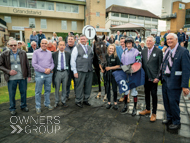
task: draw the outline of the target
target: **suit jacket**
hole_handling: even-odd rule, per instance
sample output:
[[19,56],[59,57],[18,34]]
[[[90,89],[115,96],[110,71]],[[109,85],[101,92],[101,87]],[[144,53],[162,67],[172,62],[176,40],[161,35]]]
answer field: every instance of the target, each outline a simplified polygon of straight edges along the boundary
[[[122,36],[123,35],[119,35],[119,39],[120,42],[120,39]],[[117,36],[118,36],[117,34],[115,37],[115,40],[117,40]]]
[[[181,89],[182,87],[184,88],[188,88],[189,86],[190,69],[190,58],[189,51],[185,48],[184,48],[179,45],[176,50],[175,56],[174,57],[174,61],[171,69],[171,73],[169,77],[167,77],[167,81],[166,81],[168,89]],[[182,74],[180,75],[175,72],[182,72]],[[166,56],[163,60],[164,61],[166,60]],[[163,76],[162,73],[161,75]]]
[[[138,45],[138,51],[141,52],[142,52],[142,47],[141,46],[139,47]],[[144,50],[145,49],[148,47],[144,46]]]
[[149,61],[148,58],[148,48],[142,50],[142,66],[145,72],[145,78],[146,80],[151,79],[152,82],[155,78],[159,79],[160,68],[162,63],[163,57],[163,55],[162,50],[159,49],[155,47],[154,48],[149,58]]
[[34,51],[32,47],[32,46],[28,48],[28,53],[33,53]]
[[134,48],[138,49],[142,48],[141,47],[139,44],[137,48],[136,44],[134,44]]
[[[58,57],[59,51],[55,51],[57,52],[52,53],[52,57],[54,62],[54,66],[52,80],[53,87],[55,87],[55,81],[54,80],[56,76],[58,63]],[[67,52],[65,52],[65,54],[66,66],[69,68],[65,70],[69,71],[67,72],[70,73],[71,67],[70,69],[70,64],[71,54]]]

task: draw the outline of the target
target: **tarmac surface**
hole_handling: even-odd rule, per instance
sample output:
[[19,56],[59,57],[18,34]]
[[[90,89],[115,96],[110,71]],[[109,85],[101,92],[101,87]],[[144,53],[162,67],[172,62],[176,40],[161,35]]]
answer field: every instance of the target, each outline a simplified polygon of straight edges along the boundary
[[[145,108],[144,93],[139,91],[137,108],[138,108],[137,116],[133,117],[131,115],[133,107],[133,100],[131,96],[130,100],[128,114],[121,115],[119,111],[123,108],[123,103],[119,104],[119,110],[106,109],[106,103],[99,99],[95,99],[98,92],[98,88],[93,88],[89,102],[92,106],[84,106],[80,108],[75,105],[73,91],[71,91],[70,99],[67,103],[70,107],[65,108],[61,105],[53,110],[49,111],[43,104],[44,98],[42,94],[42,114],[37,115],[35,111],[35,97],[29,98],[27,100],[29,112],[22,112],[20,109],[20,100],[16,100],[17,115],[11,117],[9,110],[9,103],[4,103],[0,105],[0,143],[25,143],[29,142],[34,143],[73,143],[144,143],[190,143],[190,100],[181,96],[180,106],[181,112],[181,129],[177,131],[169,131],[166,126],[162,124],[162,121],[165,117],[165,112],[162,99],[161,86],[158,89],[158,100],[157,121],[151,124],[149,116],[139,116],[138,113]],[[51,105],[54,105],[55,97],[53,92],[50,97],[51,101]]]

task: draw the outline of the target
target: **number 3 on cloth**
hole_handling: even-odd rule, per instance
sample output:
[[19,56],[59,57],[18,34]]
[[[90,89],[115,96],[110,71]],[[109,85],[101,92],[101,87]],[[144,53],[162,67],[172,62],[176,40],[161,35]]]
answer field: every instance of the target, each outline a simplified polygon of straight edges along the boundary
[[120,83],[122,85],[122,89],[123,91],[127,91],[128,90],[128,86],[126,85],[126,81],[125,80],[121,80]]

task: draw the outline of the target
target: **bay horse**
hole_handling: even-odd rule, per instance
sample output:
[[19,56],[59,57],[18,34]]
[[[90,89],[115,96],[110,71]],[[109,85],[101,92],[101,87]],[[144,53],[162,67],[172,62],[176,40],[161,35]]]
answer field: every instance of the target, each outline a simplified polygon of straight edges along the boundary
[[[93,65],[95,69],[95,72],[98,78],[99,90],[99,92],[97,96],[96,95],[97,100],[99,98],[100,100],[101,96],[101,88],[100,73],[100,69],[99,65],[100,63],[102,67],[104,70],[107,63],[105,56],[107,52],[107,49],[105,41],[104,43],[105,37],[105,36],[104,34],[102,38],[97,38],[99,37],[95,36],[95,40],[93,46],[94,44],[93,49],[94,53],[93,64]],[[107,97],[106,94],[106,90],[105,88],[105,92],[104,101],[105,101]],[[104,82],[104,87],[106,87],[105,84]]]

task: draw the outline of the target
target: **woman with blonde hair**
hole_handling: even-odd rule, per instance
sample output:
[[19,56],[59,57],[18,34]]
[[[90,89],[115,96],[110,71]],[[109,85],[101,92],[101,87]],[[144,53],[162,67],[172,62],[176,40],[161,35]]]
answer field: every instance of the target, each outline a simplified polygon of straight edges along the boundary
[[52,40],[51,40],[53,44],[54,41],[58,42],[58,38],[56,33],[54,31],[53,35]]
[[107,53],[105,57],[107,62],[106,67],[105,65],[105,69],[104,70],[100,63],[99,66],[104,77],[104,83],[107,93],[108,102],[106,108],[109,109],[110,109],[112,105],[111,104],[111,95],[110,91],[111,87],[110,89],[110,84],[112,84],[112,87],[114,99],[114,104],[113,109],[117,110],[118,109],[117,100],[117,84],[114,77],[113,78],[112,72],[113,72],[120,67],[120,61],[118,57],[116,52],[116,48],[114,44],[110,44],[112,45],[109,45],[107,49]]

